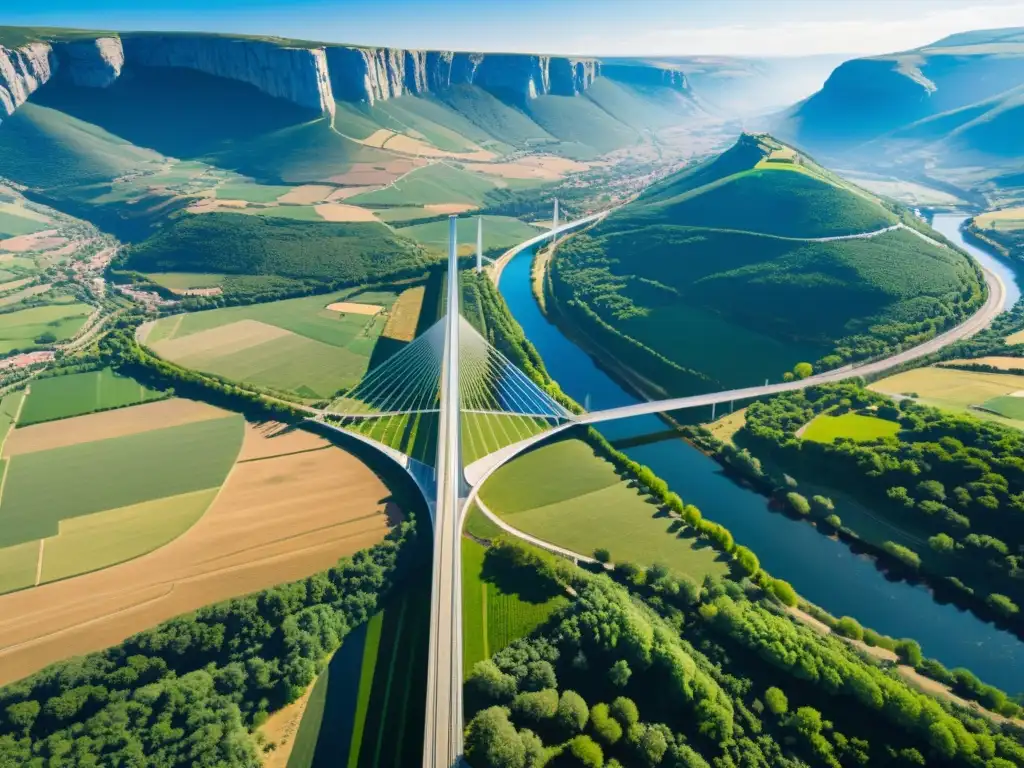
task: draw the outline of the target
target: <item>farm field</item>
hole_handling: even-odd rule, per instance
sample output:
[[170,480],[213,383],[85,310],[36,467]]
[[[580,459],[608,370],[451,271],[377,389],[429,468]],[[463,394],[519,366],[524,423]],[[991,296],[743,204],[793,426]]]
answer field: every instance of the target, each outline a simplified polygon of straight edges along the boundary
[[0,449],[4,448],[8,436],[13,428],[23,404],[25,395],[24,390],[19,390],[3,396],[0,400]]
[[49,218],[25,207],[10,203],[0,203],[0,239],[34,233],[46,229],[51,225]]
[[[999,370],[1014,371],[1024,370],[1024,357],[998,356],[986,356],[986,357],[958,360],[943,361],[941,367],[960,365],[984,365],[991,366]],[[1024,341],[1024,337],[1021,337],[1021,341]]]
[[342,301],[381,306],[389,311],[399,296],[395,291],[354,292],[350,291],[253,305],[217,309],[162,318],[141,332],[140,338],[159,355],[183,366],[273,390],[292,393],[308,399],[326,398],[357,383],[365,374],[378,339],[390,319],[388,312],[374,315],[329,310],[328,305]]
[[744,428],[745,424],[745,415],[746,409],[744,408],[721,417],[704,427],[716,438],[725,442],[731,443],[737,432]]
[[970,407],[982,404],[991,399],[1024,390],[1024,376],[1011,374],[978,372],[936,367],[927,367],[904,372],[880,380],[870,385],[868,389],[889,394],[913,394],[923,403],[950,410],[962,412],[970,410],[971,415],[981,418],[990,418],[1006,425],[1024,428],[1024,420],[1002,418]]
[[1024,397],[1016,396],[998,396],[985,401],[980,407],[987,409],[1007,418],[1017,420],[1024,420]]
[[358,458],[311,433],[285,429],[281,424],[246,424],[241,455],[209,510],[183,534],[147,554],[113,566],[0,596],[0,635],[6,640],[0,651],[0,684],[10,682],[60,659],[104,648],[155,624],[207,604],[305,576],[333,565],[338,558],[377,543],[401,517],[399,504],[386,483]]
[[434,163],[414,170],[384,189],[365,193],[349,198],[347,202],[357,205],[384,206],[423,206],[435,204],[460,203],[482,206],[488,193],[508,183],[489,179],[473,173],[455,168],[447,164]]
[[[493,249],[506,249],[536,235],[536,229],[513,217],[485,215],[483,227],[483,244],[485,253]],[[449,223],[445,219],[401,228],[400,232],[428,247],[443,250],[447,247]],[[471,244],[474,254],[477,232],[477,216],[470,213],[459,217],[457,228],[457,237],[460,245]]]
[[38,346],[36,339],[48,333],[52,334],[57,341],[64,341],[72,337],[80,330],[94,310],[91,305],[75,302],[27,308],[0,315],[0,355],[5,355],[17,349],[27,350]]
[[643,565],[662,563],[675,571],[700,581],[708,574],[726,574],[729,568],[715,550],[669,531],[672,519],[659,516],[658,508],[629,483],[620,478],[612,464],[596,456],[590,446],[578,439],[563,439],[536,449],[502,467],[487,480],[480,495],[487,507],[518,529],[544,540],[589,556],[598,548],[608,548],[613,562],[627,560]]
[[412,586],[395,595],[382,611],[372,616],[368,622],[350,633],[316,682],[287,763],[287,768],[320,768],[415,765],[421,760],[426,657],[428,648],[429,580],[424,573]]
[[974,220],[977,226],[982,229],[994,229],[998,231],[1010,231],[1024,229],[1024,207],[1012,207],[999,210],[986,212],[976,216]]
[[32,382],[19,422],[21,426],[67,418],[165,398],[164,394],[147,388],[131,378],[118,375],[108,368],[104,370],[38,379]]
[[821,413],[806,426],[802,436],[806,440],[823,443],[831,443],[842,437],[849,438],[855,441],[869,441],[897,435],[901,427],[898,423],[871,416],[851,412],[836,416]]
[[551,614],[568,604],[568,597],[555,591],[550,584],[527,572],[503,573],[487,556],[487,548],[469,538],[462,538],[463,567],[464,657],[464,674],[468,674],[476,662],[489,658],[518,639],[527,635],[547,620]]

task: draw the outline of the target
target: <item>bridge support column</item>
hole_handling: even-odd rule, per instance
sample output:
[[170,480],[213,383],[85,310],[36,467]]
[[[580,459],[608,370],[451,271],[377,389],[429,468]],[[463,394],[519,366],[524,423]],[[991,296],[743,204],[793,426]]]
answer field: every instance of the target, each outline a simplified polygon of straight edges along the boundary
[[559,203],[557,198],[554,199],[553,218],[553,222],[552,229],[557,230],[559,223]]

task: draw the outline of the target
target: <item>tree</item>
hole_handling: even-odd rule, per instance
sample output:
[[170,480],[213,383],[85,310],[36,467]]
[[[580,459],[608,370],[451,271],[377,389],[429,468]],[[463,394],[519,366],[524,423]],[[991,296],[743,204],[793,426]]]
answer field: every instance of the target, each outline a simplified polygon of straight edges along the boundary
[[797,514],[804,516],[808,515],[811,511],[811,507],[807,499],[802,495],[794,491],[786,493],[786,498],[789,505]]
[[469,724],[466,737],[466,756],[475,768],[525,768],[525,748],[521,738],[509,718],[507,709],[496,706],[480,711]]
[[835,630],[841,635],[845,637],[857,640],[863,640],[864,634],[863,628],[853,617],[845,616],[839,619],[836,625]]
[[812,506],[817,514],[822,515],[827,515],[833,512],[835,508],[834,503],[831,498],[821,495],[814,495],[811,500]]
[[601,768],[604,764],[604,756],[601,747],[588,736],[584,735],[578,735],[570,741],[568,751],[575,758],[579,765],[585,768]]
[[497,702],[508,702],[516,695],[516,683],[515,678],[500,671],[493,661],[486,659],[475,664],[466,682],[469,687],[475,690],[488,699]]
[[560,697],[555,716],[557,723],[565,734],[572,735],[582,732],[586,726],[589,718],[589,711],[586,703],[580,695],[571,690],[565,690]]
[[659,728],[641,723],[637,723],[629,727],[627,737],[641,763],[652,768],[660,763],[668,747],[668,742],[664,734]]
[[609,706],[603,702],[592,707],[590,713],[590,727],[599,741],[608,746],[612,746],[620,740],[623,734],[623,729],[619,722],[610,715]]
[[40,704],[36,701],[24,701],[9,705],[6,709],[7,717],[10,723],[19,728],[26,734],[30,731],[40,712]]
[[770,585],[771,592],[785,605],[792,607],[797,605],[798,598],[796,593],[792,586],[787,582],[781,579],[772,579]]
[[609,670],[608,675],[609,680],[615,687],[624,688],[628,683],[632,672],[627,662],[623,659],[618,659]]
[[949,759],[955,756],[958,748],[956,740],[949,728],[944,722],[934,722],[929,728],[929,744],[944,758]]
[[734,552],[734,558],[746,576],[753,576],[757,574],[760,569],[759,561],[753,551],[744,546],[737,546]]
[[614,565],[614,572],[624,583],[634,585],[638,584],[643,578],[644,573],[642,569],[634,563],[627,561],[620,561]]
[[541,661],[531,661],[526,666],[526,673],[521,682],[521,689],[528,691],[539,691],[545,689],[553,689],[557,688],[557,681],[553,667],[549,661],[539,660]]
[[923,660],[923,656],[920,644],[916,641],[912,639],[902,639],[897,642],[894,650],[903,662],[915,668],[922,664]]
[[921,563],[919,555],[908,548],[897,544],[891,541],[886,541],[882,547],[884,551],[907,566],[914,569],[918,569]]
[[838,530],[842,527],[842,523],[841,519],[838,515],[834,514],[830,514],[825,518],[825,522],[834,529]]
[[558,692],[552,688],[534,692],[526,692],[518,694],[513,701],[512,708],[516,715],[531,722],[538,723],[551,718],[555,716],[559,702]]
[[779,716],[785,715],[788,710],[788,701],[786,696],[783,691],[776,687],[770,687],[765,692],[765,702],[768,708],[774,715]]
[[946,497],[945,487],[938,480],[928,479],[918,483],[916,488],[920,497],[940,502],[945,501]]
[[598,548],[594,550],[594,557],[598,562],[603,563],[609,563],[611,560],[611,556],[609,550],[605,548]]
[[795,365],[793,369],[793,373],[796,378],[801,380],[810,377],[813,373],[813,367],[810,363],[804,362],[800,362]]
[[988,606],[1004,617],[1009,618],[1016,616],[1019,612],[1019,607],[1009,598],[996,592],[988,596],[985,601]]
[[950,536],[944,533],[940,533],[933,536],[928,539],[929,546],[936,552],[945,553],[952,551],[956,545],[955,540]]
[[610,707],[610,712],[625,729],[639,721],[639,713],[636,705],[631,699],[620,696],[613,701]]

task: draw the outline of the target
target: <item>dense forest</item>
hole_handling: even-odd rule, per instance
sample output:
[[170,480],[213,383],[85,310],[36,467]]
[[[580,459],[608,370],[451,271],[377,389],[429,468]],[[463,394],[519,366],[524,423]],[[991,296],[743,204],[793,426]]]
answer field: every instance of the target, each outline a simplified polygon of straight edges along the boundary
[[698,586],[657,565],[645,571],[615,569],[613,576],[589,574],[566,561],[545,561],[520,542],[499,540],[487,556],[505,559],[509,567],[534,569],[577,597],[538,631],[474,666],[467,678],[467,758],[475,768],[530,768],[544,766],[705,768],[709,766],[980,766],[998,768],[1024,764],[1024,750],[1011,731],[1004,733],[980,717],[948,709],[936,699],[913,690],[897,676],[833,636],[823,636],[786,615],[782,601],[748,581],[709,581]]
[[[795,476],[807,478],[850,494],[896,527],[925,544],[916,548],[895,541],[870,541],[903,570],[929,575],[981,614],[1021,630],[1020,606],[1024,600],[1024,528],[1019,521],[1024,510],[1024,438],[1019,431],[963,414],[948,413],[904,399],[897,404],[850,381],[788,393],[748,406],[745,427],[735,440],[760,459],[769,461]],[[829,443],[801,439],[796,432],[818,414],[839,415],[853,411],[898,424],[895,436],[866,440],[839,438]],[[821,502],[797,511],[826,521],[834,513],[833,526],[857,537],[856,526],[842,520],[842,511]],[[756,475],[749,461],[733,463]]]
[[62,662],[0,690],[0,767],[131,765],[254,768],[262,764],[251,731],[272,712],[297,699],[313,681],[349,631],[368,619],[400,580],[412,561],[423,554],[417,544],[414,520],[409,519],[381,543],[308,578],[200,609],[140,633],[105,651]]

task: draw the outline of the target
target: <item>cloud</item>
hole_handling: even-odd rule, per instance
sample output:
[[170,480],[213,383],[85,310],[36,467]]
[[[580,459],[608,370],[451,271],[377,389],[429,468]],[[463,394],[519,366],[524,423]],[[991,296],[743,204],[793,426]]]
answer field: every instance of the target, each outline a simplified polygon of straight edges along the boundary
[[643,34],[641,38],[621,40],[617,50],[608,53],[659,55],[707,54],[720,55],[776,56],[834,53],[879,54],[917,47],[957,32],[1012,26],[1024,26],[1024,2],[984,3],[899,17],[900,8],[899,0],[892,0],[892,13],[882,18],[853,18],[841,20],[780,21],[767,24],[733,24],[703,27],[687,27],[652,30]]

